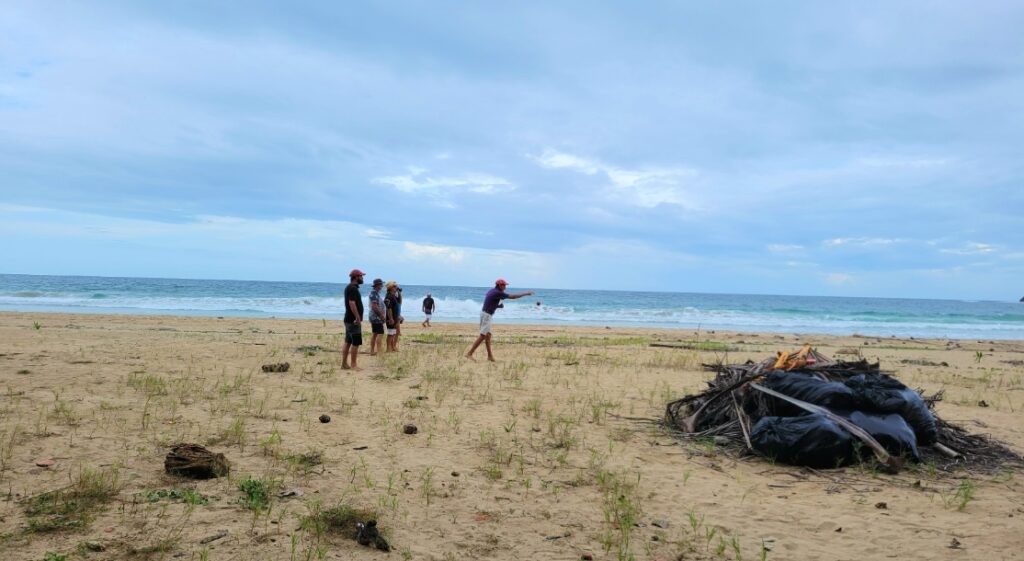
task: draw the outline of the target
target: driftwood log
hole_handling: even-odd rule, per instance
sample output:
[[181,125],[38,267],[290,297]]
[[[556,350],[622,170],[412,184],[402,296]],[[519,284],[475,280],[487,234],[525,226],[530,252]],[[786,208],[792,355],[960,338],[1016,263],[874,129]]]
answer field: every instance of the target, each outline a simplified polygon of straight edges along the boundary
[[208,479],[220,477],[226,475],[230,472],[230,463],[223,454],[211,452],[201,445],[188,443],[181,443],[173,446],[165,459],[165,470],[168,474],[196,479]]

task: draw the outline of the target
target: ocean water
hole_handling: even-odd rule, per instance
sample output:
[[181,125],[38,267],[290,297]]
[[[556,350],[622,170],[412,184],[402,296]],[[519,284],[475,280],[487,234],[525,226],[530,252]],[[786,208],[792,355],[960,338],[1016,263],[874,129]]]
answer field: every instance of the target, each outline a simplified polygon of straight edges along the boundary
[[[535,290],[536,296],[507,302],[497,315],[497,322],[561,325],[620,326],[826,334],[979,339],[1024,339],[1024,303],[1012,302],[761,295],[540,289],[512,286],[511,292]],[[84,313],[158,314],[202,316],[290,317],[339,319],[343,314],[343,284],[325,283],[18,275],[0,275],[0,311],[54,311]],[[436,302],[435,322],[477,322],[486,287],[430,286],[403,285],[403,314],[408,321],[422,321],[421,300],[430,291]],[[364,301],[371,288],[363,284]]]

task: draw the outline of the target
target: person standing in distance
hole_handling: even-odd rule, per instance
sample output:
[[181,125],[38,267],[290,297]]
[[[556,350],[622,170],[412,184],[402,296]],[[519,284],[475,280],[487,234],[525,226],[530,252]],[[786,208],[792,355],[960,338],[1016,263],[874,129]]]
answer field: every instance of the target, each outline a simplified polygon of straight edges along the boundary
[[359,285],[363,283],[364,273],[358,269],[353,269],[350,273],[350,282],[344,293],[345,314],[344,318],[345,330],[345,340],[342,352],[342,369],[346,370],[350,369],[359,370],[357,362],[358,350],[362,343],[361,323],[363,314],[363,305],[359,289]]
[[384,284],[382,279],[378,278],[373,281],[372,289],[369,295],[370,310],[369,315],[372,331],[369,356],[375,356],[377,352],[383,345],[385,330],[385,313],[383,298],[381,291]]
[[489,362],[495,362],[491,345],[491,326],[493,315],[497,309],[503,307],[502,300],[507,299],[516,299],[533,295],[533,291],[514,294],[505,293],[505,289],[508,285],[507,281],[499,278],[495,283],[495,287],[489,290],[485,295],[480,318],[480,326],[479,335],[467,353],[466,358],[473,360],[474,353],[481,343],[485,344]]
[[399,283],[395,282],[395,290],[397,322],[395,326],[396,330],[394,341],[394,350],[398,352],[400,340],[402,333],[402,325],[404,322],[404,317],[402,314],[403,296],[402,292],[403,290]]
[[431,327],[430,321],[435,308],[435,303],[430,293],[428,293],[423,301],[422,306],[422,310],[425,315],[425,319],[423,323],[422,322],[423,327]]
[[389,280],[386,284],[387,293],[384,299],[386,334],[387,332],[385,352],[397,352],[397,345],[398,327],[401,317],[398,312],[397,282]]

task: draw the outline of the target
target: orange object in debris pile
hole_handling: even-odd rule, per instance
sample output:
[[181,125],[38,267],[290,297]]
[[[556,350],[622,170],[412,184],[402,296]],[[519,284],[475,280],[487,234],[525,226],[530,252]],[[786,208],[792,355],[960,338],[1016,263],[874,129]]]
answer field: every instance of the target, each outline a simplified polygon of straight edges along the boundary
[[778,358],[773,368],[779,371],[779,369],[789,371],[801,368],[807,365],[816,363],[816,359],[812,356],[808,356],[811,352],[811,345],[805,345],[800,351],[793,353],[786,351],[781,351],[777,352]]

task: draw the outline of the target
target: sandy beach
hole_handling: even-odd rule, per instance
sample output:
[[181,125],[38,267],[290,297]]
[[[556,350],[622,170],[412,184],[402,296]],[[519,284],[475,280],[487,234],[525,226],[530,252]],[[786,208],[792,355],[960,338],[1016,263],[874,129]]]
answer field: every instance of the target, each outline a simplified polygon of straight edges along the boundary
[[[1024,544],[1024,494],[1019,472],[947,473],[922,464],[891,476],[863,466],[817,472],[751,457],[738,459],[711,447],[682,443],[658,425],[667,402],[702,389],[712,375],[701,363],[755,361],[808,343],[827,356],[871,359],[911,387],[946,392],[936,411],[942,418],[1024,450],[1024,341],[933,340],[639,329],[541,327],[495,324],[495,364],[461,358],[476,333],[473,324],[406,325],[399,354],[359,357],[361,371],[340,370],[341,322],[311,320],[0,313],[0,490],[0,558],[260,560],[329,559],[770,559],[789,560],[954,559],[1019,560]],[[224,454],[231,463],[231,475],[201,482],[166,476],[163,463],[171,444],[192,441]],[[394,550],[388,553],[365,547],[319,523],[347,508],[373,513]],[[39,497],[58,490],[68,496],[85,488],[94,494],[89,505],[58,520],[40,506]],[[261,366],[286,362],[288,372],[263,372]],[[265,501],[254,500],[253,488],[266,490]]]

